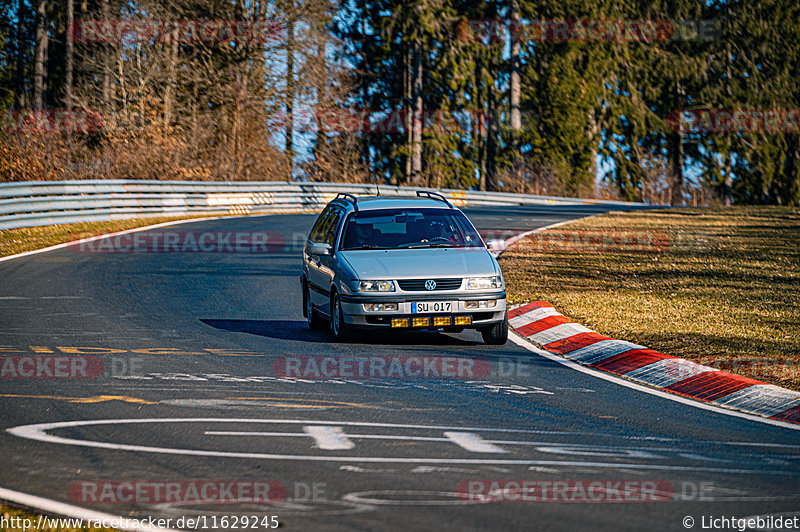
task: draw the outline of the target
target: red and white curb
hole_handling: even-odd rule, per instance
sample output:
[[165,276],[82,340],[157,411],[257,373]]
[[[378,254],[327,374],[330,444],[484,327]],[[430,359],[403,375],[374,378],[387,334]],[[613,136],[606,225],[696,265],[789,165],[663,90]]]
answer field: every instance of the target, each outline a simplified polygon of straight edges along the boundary
[[714,405],[782,422],[800,424],[800,393],[661,353],[636,344],[604,336],[573,321],[561,314],[549,302],[537,301],[509,310],[509,325],[519,335],[526,338],[546,351],[583,365],[661,390]]

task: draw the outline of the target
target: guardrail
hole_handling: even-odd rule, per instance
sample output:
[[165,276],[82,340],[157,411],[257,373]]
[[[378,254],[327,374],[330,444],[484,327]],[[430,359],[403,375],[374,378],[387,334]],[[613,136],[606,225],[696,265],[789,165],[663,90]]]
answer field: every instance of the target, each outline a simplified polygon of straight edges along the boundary
[[[80,181],[63,181],[21,182],[0,184],[0,229],[121,219],[152,216],[175,216],[197,214],[261,214],[319,210],[339,192],[346,192],[358,195],[376,195],[377,186],[373,184],[310,182],[213,182],[126,180],[84,180]],[[593,200],[520,194],[380,185],[380,194],[386,196],[414,195],[415,190],[429,190],[443,194],[452,203],[459,206],[571,205],[594,204],[643,205],[638,203]]]

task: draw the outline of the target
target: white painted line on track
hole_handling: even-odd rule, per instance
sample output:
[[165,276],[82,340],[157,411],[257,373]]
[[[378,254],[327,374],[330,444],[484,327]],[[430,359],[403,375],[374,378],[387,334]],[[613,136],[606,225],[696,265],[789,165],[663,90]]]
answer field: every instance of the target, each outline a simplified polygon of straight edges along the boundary
[[534,353],[573,369],[610,382],[683,404],[725,415],[741,418],[793,430],[800,430],[800,425],[762,417],[702,402],[666,392],[641,384],[627,380],[618,376],[589,367],[555,354],[539,349],[526,339],[510,331],[509,340]]
[[459,432],[447,431],[443,433],[448,439],[457,445],[471,452],[486,453],[505,453],[508,452],[495,445],[483,439],[476,434],[468,432]]
[[325,450],[348,450],[354,448],[355,444],[344,433],[342,427],[328,426],[303,426],[304,432],[313,438],[318,448]]
[[505,240],[506,248],[502,250],[498,256],[505,252],[508,248],[510,246],[520,240],[532,234],[534,234],[576,222],[580,220],[587,220],[600,215],[602,213],[597,213],[595,214],[589,215],[560,222],[541,227],[518,234],[510,238]]
[[[81,242],[89,242],[121,235],[149,230],[162,227],[177,225],[188,223],[218,220],[223,219],[234,219],[267,216],[298,214],[312,214],[316,211],[310,211],[306,212],[296,211],[298,212],[266,213],[237,215],[215,216],[177,220],[159,223],[106,234],[99,235],[80,240],[76,240],[39,249],[7,256],[0,258],[0,262],[64,248],[78,244]],[[53,224],[56,225],[74,225],[72,224]],[[138,218],[130,218],[129,220],[133,220]]]
[[85,239],[72,241],[22,253],[0,257],[0,262],[2,262],[14,259],[73,246],[81,242],[89,242],[110,237],[149,230],[162,227],[187,223],[214,220],[224,218],[238,218],[242,216],[219,216],[215,217],[195,218],[190,219],[165,222],[101,235],[91,237]]
[[0,500],[21,505],[25,507],[53,514],[86,521],[109,523],[115,521],[115,528],[132,532],[179,532],[172,529],[161,528],[148,526],[141,527],[126,526],[135,521],[140,522],[146,518],[117,516],[87,509],[57,501],[4,488],[0,488]]
[[[338,425],[392,427],[402,427],[397,424],[307,420],[227,418],[151,418],[147,419],[122,419],[84,420],[26,425],[6,429],[9,433],[22,438],[58,444],[112,450],[177,455],[245,459],[329,462],[372,463],[456,464],[495,465],[531,465],[617,469],[621,467],[638,470],[681,471],[706,472],[721,474],[747,474],[800,476],[800,472],[777,469],[773,470],[687,466],[674,466],[659,464],[626,463],[618,461],[604,462],[525,459],[493,459],[481,458],[471,459],[436,457],[420,458],[406,457],[349,456],[294,455],[266,453],[221,451],[148,446],[75,439],[52,435],[45,431],[69,427],[161,423],[241,423],[252,424],[275,423],[298,423],[306,425]],[[525,433],[530,431],[519,429],[452,427],[457,430],[472,432],[510,432]],[[421,425],[411,425],[417,428],[431,429],[436,427]]]

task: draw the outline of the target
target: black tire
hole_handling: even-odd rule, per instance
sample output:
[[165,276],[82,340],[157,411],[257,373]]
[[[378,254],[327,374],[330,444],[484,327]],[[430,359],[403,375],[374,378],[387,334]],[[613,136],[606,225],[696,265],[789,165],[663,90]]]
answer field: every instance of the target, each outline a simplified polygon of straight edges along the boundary
[[311,300],[307,283],[304,283],[303,288],[303,303],[304,307],[303,311],[307,321],[308,325],[311,330],[321,330],[325,328],[324,320],[320,317],[314,309]]
[[508,339],[508,332],[509,326],[507,312],[503,321],[481,331],[484,343],[488,345],[504,345]]
[[341,304],[338,293],[332,292],[330,308],[331,310],[330,331],[336,341],[347,341],[351,336],[351,332],[350,328],[342,319],[342,313]]

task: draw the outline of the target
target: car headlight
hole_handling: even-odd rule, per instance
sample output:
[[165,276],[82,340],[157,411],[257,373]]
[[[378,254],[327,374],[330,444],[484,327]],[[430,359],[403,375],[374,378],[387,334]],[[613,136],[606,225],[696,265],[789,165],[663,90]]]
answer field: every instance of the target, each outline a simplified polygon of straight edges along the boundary
[[490,277],[483,277],[465,278],[465,288],[469,290],[490,289],[498,289],[503,288],[503,281],[501,276],[494,276]]
[[357,281],[357,290],[360,292],[395,292],[395,287],[393,281],[389,280],[369,280],[365,281]]

